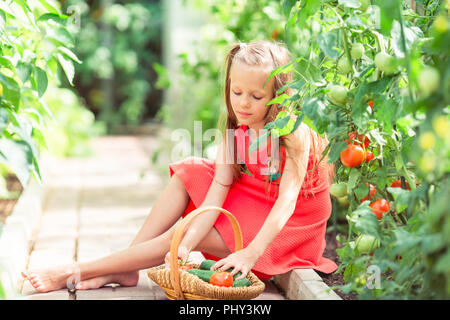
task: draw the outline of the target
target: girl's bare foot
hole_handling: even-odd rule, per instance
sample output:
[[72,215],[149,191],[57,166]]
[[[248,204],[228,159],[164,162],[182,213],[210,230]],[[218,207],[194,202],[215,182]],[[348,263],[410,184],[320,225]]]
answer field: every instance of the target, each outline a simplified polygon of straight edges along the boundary
[[85,280],[80,282],[76,285],[76,289],[79,290],[96,289],[101,287],[106,284],[115,283],[119,284],[122,286],[136,286],[139,279],[139,275],[138,271],[133,271],[131,272],[114,274],[103,276],[93,278]]
[[78,266],[76,264],[63,266],[40,270],[22,271],[22,277],[28,280],[31,284],[37,291],[42,293],[61,289],[66,288],[73,288],[80,278],[80,274]]

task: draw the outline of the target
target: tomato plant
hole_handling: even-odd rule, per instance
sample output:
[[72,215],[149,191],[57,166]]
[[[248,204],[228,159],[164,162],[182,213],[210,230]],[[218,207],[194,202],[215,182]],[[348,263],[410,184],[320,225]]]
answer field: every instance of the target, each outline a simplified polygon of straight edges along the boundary
[[[324,153],[324,160],[335,165],[334,182],[330,188],[334,204],[339,204],[333,212],[339,217],[344,216],[348,231],[339,236],[342,247],[337,250],[341,263],[337,272],[344,272],[344,291],[355,291],[362,297],[376,298],[397,297],[450,297],[450,275],[444,271],[450,269],[446,247],[450,246],[450,239],[444,237],[444,223],[450,223],[441,194],[450,193],[448,179],[449,170],[450,69],[448,44],[450,40],[449,4],[435,0],[427,1],[331,1],[282,1],[287,17],[284,39],[296,58],[288,65],[298,77],[289,85],[295,93],[282,104],[293,114],[301,115],[304,122],[319,134],[327,136],[329,143]],[[365,285],[364,270],[371,264],[379,265],[382,272],[390,276],[382,279],[382,290],[370,290]],[[434,248],[426,239],[438,239]],[[283,66],[273,71],[271,75],[284,71]],[[419,250],[420,254],[407,253],[412,248]],[[440,266],[434,269],[431,263],[436,263]],[[446,279],[446,285],[436,279]],[[357,251],[356,238],[361,245]],[[375,244],[373,249],[364,243]],[[340,187],[344,182],[347,189]]]

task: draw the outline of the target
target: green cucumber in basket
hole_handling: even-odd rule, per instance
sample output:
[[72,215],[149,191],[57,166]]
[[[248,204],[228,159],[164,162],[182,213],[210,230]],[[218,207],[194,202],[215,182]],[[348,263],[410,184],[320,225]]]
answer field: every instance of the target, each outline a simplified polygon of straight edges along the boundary
[[236,281],[234,281],[232,287],[243,287],[250,286],[251,284],[251,283],[247,278],[244,278],[240,279]]
[[186,271],[189,273],[197,276],[204,281],[209,283],[209,281],[212,275],[218,271],[211,270],[207,270],[197,269],[193,268]]
[[[203,270],[210,270],[210,268],[218,261],[212,260],[203,260],[199,268]],[[233,276],[233,279],[237,279],[235,278],[238,277],[243,273],[239,272]],[[230,268],[227,270],[225,271],[230,272],[234,269]]]

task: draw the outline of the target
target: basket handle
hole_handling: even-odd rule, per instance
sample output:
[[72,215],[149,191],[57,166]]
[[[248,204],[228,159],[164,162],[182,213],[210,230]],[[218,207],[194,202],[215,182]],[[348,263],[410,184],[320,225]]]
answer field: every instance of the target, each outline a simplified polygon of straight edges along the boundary
[[214,206],[207,206],[198,208],[187,215],[176,228],[171,244],[170,249],[170,256],[169,260],[170,264],[170,269],[171,281],[175,291],[177,300],[185,300],[184,294],[181,289],[180,279],[180,275],[178,267],[178,248],[183,237],[185,231],[190,222],[198,215],[213,210],[218,210],[225,214],[230,221],[234,232],[235,242],[235,251],[241,250],[243,247],[243,240],[241,230],[238,222],[234,216],[228,211],[222,208]]

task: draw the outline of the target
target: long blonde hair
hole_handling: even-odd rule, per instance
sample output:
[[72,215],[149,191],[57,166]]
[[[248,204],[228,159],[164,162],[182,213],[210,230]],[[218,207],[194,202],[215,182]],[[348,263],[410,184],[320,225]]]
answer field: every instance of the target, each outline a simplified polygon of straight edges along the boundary
[[[238,120],[232,108],[230,97],[230,76],[231,68],[234,62],[238,62],[246,64],[250,66],[260,66],[270,64],[273,70],[289,63],[291,59],[289,51],[281,43],[261,40],[263,41],[256,41],[245,44],[234,44],[226,56],[225,63],[225,75],[224,96],[226,108],[226,114],[222,113],[220,117],[218,126],[225,136],[227,130],[234,130],[238,128]],[[321,157],[322,152],[328,143],[326,139],[321,137],[312,130],[308,128],[310,132],[312,153],[315,155],[313,164],[316,166]],[[277,96],[277,91],[293,79],[291,71],[287,73],[279,73],[273,77],[273,98]],[[241,173],[240,166],[237,161],[237,151],[236,140],[234,139],[233,146],[224,145],[226,149],[233,147],[232,155],[234,155],[233,170],[234,182],[240,177]],[[275,120],[278,114],[283,109],[277,104],[273,104],[268,107],[265,119],[266,124]],[[285,135],[279,140],[280,146],[284,146],[286,150],[286,157],[289,157],[290,149],[286,142]],[[306,179],[307,185],[306,189],[311,188],[313,181],[307,172]],[[328,165],[329,178],[332,178],[334,170],[332,166]],[[272,182],[270,174],[266,177],[266,194],[267,192],[267,186]],[[293,160],[297,167],[300,168],[300,160],[294,157]],[[291,95],[291,89],[287,88],[284,93]],[[321,164],[322,168],[326,161],[326,157]]]

